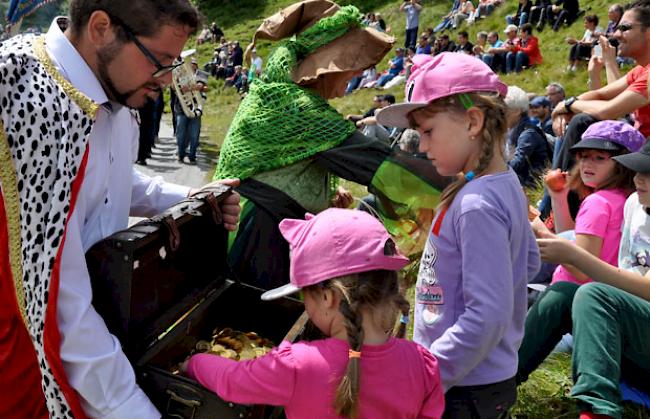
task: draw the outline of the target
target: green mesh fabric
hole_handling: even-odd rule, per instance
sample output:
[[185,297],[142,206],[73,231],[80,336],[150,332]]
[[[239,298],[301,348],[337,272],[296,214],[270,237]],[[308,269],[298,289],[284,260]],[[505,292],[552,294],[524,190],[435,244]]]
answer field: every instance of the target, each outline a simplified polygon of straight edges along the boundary
[[310,54],[318,48],[340,37],[352,28],[361,26],[361,14],[355,6],[346,6],[330,17],[323,18],[302,33],[282,42],[270,56],[263,75],[252,83],[234,118],[224,141],[214,179],[235,178],[245,179],[255,174],[288,165],[335,146],[351,135],[355,129],[354,124],[346,120],[320,96],[316,92],[300,87],[292,81],[291,76],[299,60]]

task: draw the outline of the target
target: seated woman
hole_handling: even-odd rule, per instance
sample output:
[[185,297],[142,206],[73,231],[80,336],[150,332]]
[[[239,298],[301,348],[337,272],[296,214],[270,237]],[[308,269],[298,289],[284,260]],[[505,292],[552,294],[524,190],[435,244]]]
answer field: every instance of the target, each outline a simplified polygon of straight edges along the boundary
[[569,62],[567,66],[567,71],[575,72],[580,61],[589,60],[591,56],[592,49],[597,42],[599,37],[603,32],[602,28],[598,27],[599,17],[595,15],[587,15],[584,19],[584,23],[585,31],[582,38],[578,41],[576,38],[570,37],[566,38],[567,44],[571,45],[569,56]]
[[618,163],[636,172],[634,179],[637,191],[628,198],[625,205],[622,237],[618,257],[618,268],[602,261],[587,251],[563,239],[538,239],[542,260],[571,265],[593,278],[594,282],[581,287],[573,294],[567,315],[567,321],[572,328],[574,348],[572,359],[572,366],[574,385],[570,395],[576,400],[582,413],[580,418],[592,418],[621,417],[621,380],[650,395],[650,356],[648,343],[650,339],[650,264],[650,216],[648,212],[650,205],[650,142],[639,152],[613,157]]

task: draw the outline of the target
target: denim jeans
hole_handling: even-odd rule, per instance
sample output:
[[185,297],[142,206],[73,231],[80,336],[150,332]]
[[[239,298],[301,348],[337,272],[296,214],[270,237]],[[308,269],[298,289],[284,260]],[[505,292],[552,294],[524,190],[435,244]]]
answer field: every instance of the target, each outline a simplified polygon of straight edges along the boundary
[[515,21],[516,16],[514,15],[507,15],[505,19],[508,25],[513,24],[517,25],[519,27],[524,24],[528,22],[528,13],[521,13],[521,14],[518,21]]
[[417,43],[418,33],[418,27],[416,27],[411,29],[407,29],[405,33],[405,48],[411,47],[415,47],[416,43]]
[[506,73],[510,73],[514,71],[518,73],[522,71],[524,66],[528,66],[529,62],[528,56],[522,51],[519,51],[515,53],[509,51],[506,56]]
[[[201,117],[193,118],[188,118],[183,112],[176,115],[176,137],[178,149],[178,158],[180,159],[184,158],[186,154],[192,162],[196,159],[196,152],[198,148],[201,124]],[[186,151],[189,144],[189,155]]]

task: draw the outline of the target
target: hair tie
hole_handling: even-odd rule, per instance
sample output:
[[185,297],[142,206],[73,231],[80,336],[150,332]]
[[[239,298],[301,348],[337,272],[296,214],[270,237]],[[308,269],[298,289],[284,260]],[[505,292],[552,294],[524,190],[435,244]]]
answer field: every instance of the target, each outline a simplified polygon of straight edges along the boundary
[[349,354],[349,359],[357,358],[361,358],[361,352],[352,350],[353,349],[349,349],[348,356]]
[[475,178],[475,173],[472,171],[468,171],[464,176],[465,180],[468,182],[469,182]]
[[409,320],[409,315],[406,315],[402,314],[400,318],[400,323],[407,325],[409,323],[410,319]]

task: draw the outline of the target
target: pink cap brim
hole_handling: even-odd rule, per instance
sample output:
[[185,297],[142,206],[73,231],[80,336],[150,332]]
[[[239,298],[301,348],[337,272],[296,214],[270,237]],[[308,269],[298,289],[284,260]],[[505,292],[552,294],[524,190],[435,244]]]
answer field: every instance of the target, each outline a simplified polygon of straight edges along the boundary
[[390,127],[407,128],[412,128],[408,119],[408,114],[413,111],[428,106],[427,102],[416,103],[408,103],[394,104],[382,109],[377,112],[376,117],[378,123],[384,126]]
[[269,301],[288,296],[297,292],[301,289],[290,283],[289,283],[282,286],[265,292],[261,296],[262,301]]

